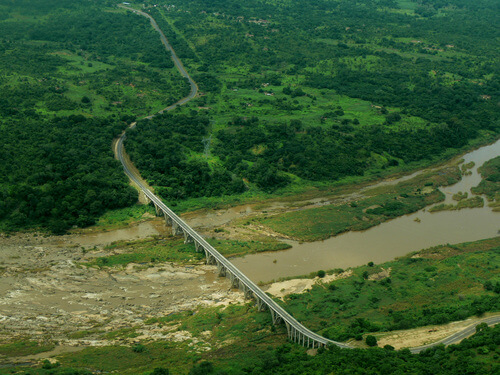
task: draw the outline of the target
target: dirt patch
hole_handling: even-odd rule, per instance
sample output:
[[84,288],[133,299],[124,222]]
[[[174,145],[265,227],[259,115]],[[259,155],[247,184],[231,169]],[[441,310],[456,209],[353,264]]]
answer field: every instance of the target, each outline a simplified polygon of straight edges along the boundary
[[378,340],[378,346],[390,345],[397,349],[416,347],[436,342],[441,340],[474,324],[479,323],[485,318],[473,318],[462,321],[449,323],[444,325],[430,326],[406,330],[389,332],[390,333],[376,334]]
[[389,267],[387,270],[381,267],[382,271],[378,273],[372,274],[368,277],[368,280],[376,281],[384,279],[390,277],[391,269],[393,268]]
[[271,294],[275,297],[282,298],[290,294],[299,294],[304,293],[311,289],[315,285],[319,285],[329,283],[335,280],[339,279],[346,278],[352,275],[352,271],[350,270],[339,274],[327,275],[323,278],[316,277],[311,279],[293,279],[280,282],[273,283],[266,286],[262,287],[263,290]]

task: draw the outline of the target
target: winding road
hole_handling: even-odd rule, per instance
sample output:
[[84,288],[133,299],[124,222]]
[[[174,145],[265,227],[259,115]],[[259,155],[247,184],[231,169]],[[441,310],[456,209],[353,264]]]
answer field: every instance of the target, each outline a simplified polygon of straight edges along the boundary
[[[124,131],[115,144],[115,154],[122,164],[126,174],[155,206],[157,213],[162,213],[168,223],[172,224],[174,232],[178,234],[184,234],[186,241],[195,243],[197,251],[205,251],[207,263],[217,264],[220,274],[229,278],[234,286],[242,289],[246,297],[252,297],[256,299],[259,309],[269,308],[275,324],[282,322],[286,325],[289,339],[308,347],[315,347],[333,345],[343,348],[353,348],[348,344],[342,343],[330,340],[311,331],[301,324],[249,279],[235,266],[215,249],[207,241],[180,218],[157,197],[142,181],[139,174],[131,169],[124,155],[124,147],[123,143],[126,138],[126,131]],[[186,103],[195,98],[198,92],[198,86],[190,76],[179,59],[162,31],[152,16],[146,13],[123,5],[118,6],[148,18],[154,28],[159,34],[162,42],[166,49],[171,52],[172,60],[182,76],[186,78],[190,85],[190,95],[165,108],[143,119],[151,119],[157,115],[175,108]],[[474,333],[476,323],[463,330],[435,343],[409,349],[414,354],[434,346],[442,344],[446,345],[457,342]],[[496,324],[500,322],[500,316],[496,316],[485,319],[478,323]],[[136,126],[135,122],[130,125],[131,129]]]

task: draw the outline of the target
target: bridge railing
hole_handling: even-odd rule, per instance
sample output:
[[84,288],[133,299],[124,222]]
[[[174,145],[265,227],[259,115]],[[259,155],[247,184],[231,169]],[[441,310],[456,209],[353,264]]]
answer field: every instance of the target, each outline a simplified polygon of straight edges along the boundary
[[[212,256],[215,258],[216,262],[224,267],[226,271],[232,275],[249,290],[252,292],[256,299],[268,308],[273,315],[273,322],[278,323],[280,318],[286,324],[289,336],[293,340],[295,336],[297,340],[301,340],[303,344],[315,346],[332,344],[344,348],[349,348],[348,345],[327,339],[311,331],[300,323],[263,291],[243,273],[226,258],[220,253],[167,206],[154,194],[148,189],[141,185],[141,188],[146,196],[152,201],[154,205],[170,218],[183,232]],[[292,333],[295,335],[293,338]]]
[[[268,307],[273,317],[273,323],[277,324],[281,319],[286,325],[289,338],[293,341],[298,342],[305,346],[316,346],[333,344],[348,349],[348,345],[327,339],[307,329],[280,306],[245,275],[178,216],[141,182],[139,178],[129,169],[123,155],[123,143],[126,136],[125,131],[119,139],[116,146],[116,153],[124,168],[125,173],[135,182],[148,199],[154,203],[156,208],[160,210],[170,218],[172,225],[183,231],[186,238],[194,241],[197,247],[201,247],[214,258],[216,263],[225,269],[226,276],[230,276],[237,280],[240,288],[244,289],[246,297],[249,291],[253,294],[260,307]],[[160,35],[161,40],[167,50],[171,52],[172,60],[182,76],[188,79],[191,89],[188,96],[158,112],[162,113],[173,109],[179,105],[185,104],[196,96],[198,89],[197,85],[186,70],[157,23],[152,16],[144,12],[125,6],[121,3],[120,7],[127,9],[148,18],[155,29]],[[144,119],[151,119],[157,115],[152,114]],[[130,126],[135,128],[135,122]]]

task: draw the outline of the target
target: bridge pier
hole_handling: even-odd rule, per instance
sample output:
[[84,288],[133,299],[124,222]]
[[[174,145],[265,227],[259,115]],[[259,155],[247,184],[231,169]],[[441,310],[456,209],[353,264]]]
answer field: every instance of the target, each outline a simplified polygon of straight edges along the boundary
[[193,243],[194,241],[194,239],[185,231],[183,231],[184,237],[185,238],[184,241],[185,245],[187,243]]
[[219,273],[219,277],[223,277],[226,276],[226,269],[221,263],[217,262],[217,268]]
[[209,265],[215,265],[217,263],[216,258],[209,253],[205,248],[204,251],[205,249],[206,264]]
[[257,296],[257,305],[258,311],[264,311],[266,309],[267,305],[266,303],[259,298]]
[[172,221],[172,234],[174,235],[178,235],[183,234],[183,231],[181,227],[174,221]]
[[243,283],[241,283],[240,288],[243,292],[244,294],[244,298],[247,299],[251,299],[253,295],[253,292]]
[[274,325],[278,325],[282,320],[281,316],[278,314],[272,309],[270,309],[271,314],[273,323]]
[[203,247],[199,242],[195,242],[195,251],[197,252],[201,252],[203,248]]
[[155,208],[155,212],[157,217],[161,216],[163,212],[162,211],[158,205],[154,204]]
[[172,219],[165,213],[164,212],[165,224],[168,226],[172,225],[173,223]]

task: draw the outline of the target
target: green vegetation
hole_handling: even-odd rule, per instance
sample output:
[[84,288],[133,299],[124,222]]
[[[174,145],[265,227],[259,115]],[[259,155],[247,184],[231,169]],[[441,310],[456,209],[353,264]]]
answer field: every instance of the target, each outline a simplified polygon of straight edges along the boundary
[[[215,324],[215,334],[204,338],[203,343],[196,343],[192,346],[194,340],[178,343],[169,342],[165,343],[137,344],[132,347],[117,346],[88,348],[80,352],[66,354],[58,358],[60,362],[50,366],[45,363],[42,368],[22,368],[0,369],[0,374],[47,375],[85,375],[101,371],[117,371],[121,374],[142,374],[146,375],[177,374],[230,374],[325,374],[332,373],[344,375],[356,373],[393,374],[411,373],[416,374],[457,375],[467,373],[482,375],[497,373],[500,369],[498,362],[499,355],[498,350],[500,331],[500,325],[491,328],[483,324],[478,326],[474,335],[458,344],[447,347],[440,346],[428,350],[418,355],[413,355],[407,350],[396,351],[391,347],[347,350],[334,347],[319,350],[315,356],[306,355],[306,349],[292,344],[281,344],[285,336],[274,333],[268,329],[270,321],[257,321],[256,317],[269,315],[262,313],[245,313],[245,307],[230,307],[224,310],[214,309],[210,312],[201,311],[201,317],[187,313],[182,318],[190,322],[183,327],[189,329],[193,324]],[[216,335],[227,340],[223,346],[197,352],[196,349],[208,345]],[[248,322],[250,329],[244,331],[239,323],[242,318]],[[218,321],[218,314],[223,314],[225,325]],[[235,329],[237,333],[237,341],[231,343]]]
[[500,237],[492,239],[471,243],[435,247],[376,266],[364,266],[355,268],[351,277],[335,281],[327,285],[316,285],[308,294],[291,294],[285,300],[285,306],[296,318],[314,331],[332,339],[343,341],[370,332],[405,329],[433,324],[442,324],[476,315],[480,315],[487,311],[500,311],[500,289],[494,288],[500,280]]
[[[495,138],[498,133],[498,79],[497,48],[489,42],[497,34],[493,1],[481,0],[481,7],[464,2],[455,7],[418,5],[411,2],[380,4],[363,0],[361,9],[347,0],[300,3],[250,0],[244,4],[229,0],[209,4],[197,0],[153,7],[146,1],[146,9],[154,16],[203,92],[196,100],[171,114],[139,124],[138,130],[131,132],[127,145],[137,166],[170,203],[187,199],[199,199],[183,208],[202,205],[201,197],[223,197],[224,201],[233,202],[244,192],[243,198],[297,192],[358,176],[372,176],[425,165],[457,153],[460,149]],[[0,86],[5,94],[0,101],[0,136],[5,140],[1,152],[4,168],[0,169],[0,227],[4,230],[43,226],[59,234],[74,226],[91,226],[105,211],[130,206],[135,198],[106,145],[137,116],[153,113],[187,94],[189,86],[175,70],[157,35],[146,19],[114,6],[112,2],[66,0],[48,5],[27,1],[3,3],[0,21],[0,42]],[[101,128],[92,139],[85,134],[89,122]],[[83,176],[95,175],[100,184],[98,191]],[[457,21],[471,27],[456,29]],[[102,175],[94,171],[99,164]]]
[[468,198],[468,193],[466,192],[458,192],[452,196],[452,199],[456,201],[460,201]]
[[474,194],[485,194],[490,202],[490,206],[494,207],[494,211],[500,211],[500,157],[497,157],[491,160],[490,160],[483,165],[478,170],[481,174],[483,179],[477,187],[471,189]]
[[133,222],[140,220],[146,216],[155,214],[154,208],[150,205],[145,205],[135,204],[133,206],[115,210],[110,210],[108,211],[98,219],[95,226],[100,229],[110,229],[119,227],[123,227]]
[[484,206],[484,201],[482,197],[476,196],[467,199],[463,196],[458,199],[460,201],[456,205],[450,204],[439,204],[429,208],[429,212],[436,212],[448,210],[460,210],[464,208],[479,208]]
[[[237,194],[246,189],[252,194],[264,192],[278,194],[331,184],[351,176],[370,176],[389,170],[396,171],[430,163],[451,155],[478,140],[485,140],[498,134],[499,110],[495,104],[498,82],[497,47],[491,47],[490,38],[499,33],[490,26],[498,17],[492,0],[482,0],[480,7],[462,1],[459,6],[447,6],[447,0],[433,7],[408,1],[403,3],[362,1],[358,5],[346,0],[301,3],[287,0],[283,2],[253,0],[243,3],[227,0],[208,4],[203,0],[188,2],[174,1],[167,6],[151,6],[147,10],[155,17],[204,93],[162,124],[157,121],[151,134],[138,136],[139,130],[129,138],[129,147],[142,150],[132,158],[169,201],[194,197]],[[184,120],[187,115],[201,126],[189,126],[187,134],[176,132],[170,123]],[[172,153],[175,145],[155,136],[164,129],[180,146]],[[214,181],[220,175],[226,186],[218,186]],[[457,21],[471,27],[457,29]],[[152,126],[143,124],[144,129],[151,130]]]
[[371,335],[367,335],[365,340],[367,345],[371,347],[377,346],[377,340],[375,336]]
[[37,227],[47,228],[56,233],[62,233],[73,226],[84,227],[94,224],[105,211],[130,206],[136,202],[137,194],[128,184],[119,163],[112,157],[111,141],[126,128],[127,124],[138,116],[163,108],[188,92],[188,86],[175,69],[156,33],[145,19],[124,11],[111,11],[100,1],[86,1],[64,0],[43,2],[29,1],[3,2],[0,23],[0,87],[3,95],[0,99],[0,160],[0,230],[7,230]]
[[14,357],[30,355],[36,354],[44,352],[50,351],[56,347],[53,343],[39,342],[27,340],[21,340],[14,342],[0,345],[0,356],[5,356]]
[[[96,258],[87,264],[90,266],[109,267],[121,266],[131,263],[156,263],[164,262],[187,263],[199,263],[204,258],[204,253],[196,252],[194,244],[186,244],[183,239],[177,238],[165,238],[157,237],[157,238],[133,241],[120,241],[107,246],[105,250],[112,250],[117,252],[117,254]],[[236,256],[240,256],[251,253],[282,250],[289,248],[291,246],[273,239],[244,241],[217,239],[212,238],[207,241],[215,246],[221,254],[227,257]]]
[[460,173],[458,168],[447,168],[433,173],[425,173],[410,180],[401,182],[394,186],[386,186],[369,190],[365,193],[369,198],[337,206],[331,205],[310,209],[285,213],[262,219],[254,219],[276,231],[301,240],[309,241],[322,240],[349,230],[363,230],[395,217],[414,212],[430,204],[438,202],[444,199],[444,195],[438,191],[437,187],[454,183],[460,179]]
[[106,247],[107,250],[114,250],[119,252],[118,254],[96,258],[87,264],[91,266],[106,267],[112,267],[124,265],[131,263],[146,263],[165,262],[188,263],[194,262],[199,263],[205,254],[195,252],[194,244],[185,244],[182,239],[155,238],[151,239],[132,241],[120,241],[112,244]]
[[209,239],[208,242],[216,248],[220,253],[226,257],[241,256],[252,253],[284,250],[290,248],[291,245],[270,238],[263,240],[253,240],[249,241],[233,240]]
[[[281,329],[277,332],[271,325],[271,317],[268,313],[257,312],[255,308],[248,306],[231,306],[225,307],[202,308],[150,319],[149,324],[157,325],[159,330],[166,326],[177,327],[176,331],[181,333],[187,338],[178,342],[139,342],[131,347],[117,346],[87,348],[80,352],[65,354],[57,358],[61,366],[50,374],[67,374],[62,371],[68,367],[95,372],[104,371],[117,371],[121,374],[151,374],[154,368],[170,369],[171,374],[186,374],[201,361],[215,361],[223,366],[229,371],[238,371],[243,367],[251,368],[259,359],[270,356],[269,351],[284,343],[285,337]],[[134,329],[123,329],[106,335],[117,338],[132,334]],[[10,370],[0,370],[0,374],[8,374]],[[43,371],[37,372],[30,369],[30,373],[45,374]]]

